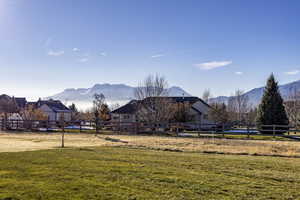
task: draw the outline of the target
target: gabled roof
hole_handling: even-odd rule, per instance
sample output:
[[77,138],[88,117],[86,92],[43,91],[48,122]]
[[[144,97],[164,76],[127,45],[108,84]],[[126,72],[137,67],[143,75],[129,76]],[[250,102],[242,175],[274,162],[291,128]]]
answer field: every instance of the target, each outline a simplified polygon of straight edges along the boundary
[[58,100],[54,100],[50,99],[51,100],[39,100],[37,103],[36,101],[37,107],[41,107],[42,105],[46,105],[55,112],[70,112],[72,111]]
[[[134,114],[137,110],[138,104],[139,102],[143,103],[147,103],[147,101],[151,101],[151,99],[160,98],[164,99],[169,100],[174,103],[179,103],[188,102],[191,104],[193,104],[199,101],[203,103],[205,105],[209,107],[210,107],[206,102],[201,99],[197,97],[179,97],[175,96],[173,97],[150,97],[146,98],[143,100],[133,100],[131,101],[127,104],[113,111],[112,112],[112,113],[119,114]],[[201,113],[200,111],[193,107],[192,108],[192,109],[199,113]]]
[[111,113],[118,114],[134,114],[137,110],[137,106],[138,108],[137,104],[138,102],[137,100],[133,100],[131,101],[125,105],[111,112]]
[[22,97],[17,97],[16,96],[15,101],[19,108],[25,108],[25,107],[27,103],[27,102],[26,98]]
[[203,103],[205,105],[209,107],[211,106],[209,105],[205,102],[205,101],[198,97],[192,96],[184,97],[186,96],[172,96],[170,97],[149,97],[143,100],[144,101],[146,101],[153,98],[162,98],[169,99],[174,102],[179,103],[188,102],[192,104],[193,104],[199,101]]

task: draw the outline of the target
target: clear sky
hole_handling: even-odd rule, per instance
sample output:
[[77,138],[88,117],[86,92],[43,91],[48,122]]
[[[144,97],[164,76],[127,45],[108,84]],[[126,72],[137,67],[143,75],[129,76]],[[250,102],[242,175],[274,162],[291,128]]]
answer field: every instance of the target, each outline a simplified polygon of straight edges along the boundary
[[0,93],[33,98],[49,96],[59,92],[66,88],[90,87],[97,83],[124,83],[134,86],[149,73],[158,73],[165,76],[171,85],[180,86],[193,95],[202,95],[204,88],[210,88],[214,96],[221,95],[229,95],[239,88],[245,90],[264,85],[266,77],[273,71],[281,84],[300,79],[300,1],[294,0],[253,0],[249,1],[241,0],[186,0],[182,1],[166,0],[30,0],[0,0],[0,66],[1,70],[0,87]]

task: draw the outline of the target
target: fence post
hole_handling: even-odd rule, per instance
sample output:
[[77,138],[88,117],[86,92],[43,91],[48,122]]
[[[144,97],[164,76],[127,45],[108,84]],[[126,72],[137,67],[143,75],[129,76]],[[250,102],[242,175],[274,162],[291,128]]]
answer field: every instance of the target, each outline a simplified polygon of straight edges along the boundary
[[201,123],[199,123],[198,130],[198,137],[200,138],[201,125]]
[[65,122],[63,118],[62,123],[62,137],[61,144],[61,148],[64,148],[64,142],[65,128]]
[[4,130],[7,130],[7,120],[5,116],[4,121]]
[[99,129],[98,131],[99,127],[98,128],[99,124],[99,119],[98,116],[95,120],[96,132],[96,136],[99,132]]
[[138,122],[135,122],[135,134],[138,134],[138,126],[139,126]]
[[49,124],[49,117],[46,122],[46,132],[48,132]]
[[225,133],[223,132],[225,131],[224,128],[225,130],[224,124],[223,122],[222,127],[222,136],[225,137]]
[[273,138],[275,138],[275,125],[273,125]]
[[61,143],[61,148],[64,148],[65,146],[65,120],[63,115],[62,120],[62,128]]
[[213,133],[216,134],[217,130],[217,124],[215,124]]
[[61,148],[64,148],[64,130],[62,133],[62,137],[61,140],[62,138],[61,143]]
[[2,118],[1,123],[1,129],[4,130],[4,118]]
[[121,132],[121,115],[119,113],[119,119],[118,124],[120,134]]
[[82,121],[78,122],[80,123],[79,127],[80,129],[79,130],[81,134],[82,130]]
[[249,124],[247,126],[247,136],[249,140],[250,136]]

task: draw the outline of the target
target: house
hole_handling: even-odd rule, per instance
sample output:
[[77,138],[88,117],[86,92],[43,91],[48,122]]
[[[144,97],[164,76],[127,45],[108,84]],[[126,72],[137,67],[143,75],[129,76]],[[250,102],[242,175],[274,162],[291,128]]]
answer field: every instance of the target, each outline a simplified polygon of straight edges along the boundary
[[62,101],[50,99],[51,100],[42,100],[40,99],[36,102],[30,102],[29,105],[32,104],[38,109],[40,110],[48,116],[48,120],[53,121],[60,121],[63,117],[64,121],[71,121],[71,119],[72,111],[61,102]]
[[136,116],[138,106],[138,102],[137,100],[133,100],[131,101],[125,105],[111,112],[111,121],[114,122],[119,122],[123,123],[125,122],[130,123],[135,122],[137,121]]
[[25,97],[15,97],[14,100],[19,109],[24,109],[26,107],[27,101]]
[[0,113],[14,113],[18,111],[18,107],[15,101],[15,98],[13,97],[8,96],[8,95],[3,94],[1,95],[0,96]]
[[60,121],[63,116],[65,121],[71,121],[71,117],[72,111],[58,100],[52,100],[54,99],[46,100],[42,100],[40,99],[36,102],[27,102],[26,98],[22,97],[11,97],[7,95],[3,94],[4,95],[0,95],[0,119],[4,118],[5,117],[11,121],[16,120],[22,120],[20,113],[30,106],[34,109],[38,109],[48,116],[49,121]]
[[196,124],[200,124],[204,125],[213,123],[208,117],[208,113],[211,108],[208,104],[201,99],[197,97],[186,97],[182,96],[184,97],[149,97],[143,100],[133,100],[131,101],[127,104],[111,112],[112,122],[126,123],[130,123],[137,122],[139,118],[139,114],[140,108],[141,110],[143,106],[138,106],[141,105],[145,104],[144,105],[153,100],[159,98],[167,101],[174,105],[174,109],[176,109],[176,105],[186,105],[188,115],[189,115],[191,120],[189,122],[195,123]]

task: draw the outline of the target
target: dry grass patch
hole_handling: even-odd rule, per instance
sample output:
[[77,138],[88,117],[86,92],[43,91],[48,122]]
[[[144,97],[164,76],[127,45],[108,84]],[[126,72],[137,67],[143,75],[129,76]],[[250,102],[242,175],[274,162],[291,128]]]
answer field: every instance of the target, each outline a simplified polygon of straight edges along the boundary
[[176,138],[170,137],[148,136],[110,136],[113,138],[119,138],[117,139],[128,141],[127,145],[155,149],[164,149],[177,151],[200,152],[211,152],[233,154],[263,155],[290,156],[300,156],[300,143],[291,141],[268,141],[246,140],[215,139],[195,138]]
[[[300,142],[286,141],[270,141],[226,139],[193,138],[166,137],[160,136],[148,136],[126,135],[100,135],[96,136],[92,134],[65,134],[65,143],[66,147],[82,147],[105,146],[124,146],[128,147],[152,149],[174,151],[197,152],[215,153],[236,154],[259,155],[287,156],[300,157]],[[0,152],[10,152],[27,151],[43,149],[50,149],[59,147],[61,140],[61,134],[55,133],[51,133],[47,134],[43,133],[40,134],[36,133],[0,133]]]

